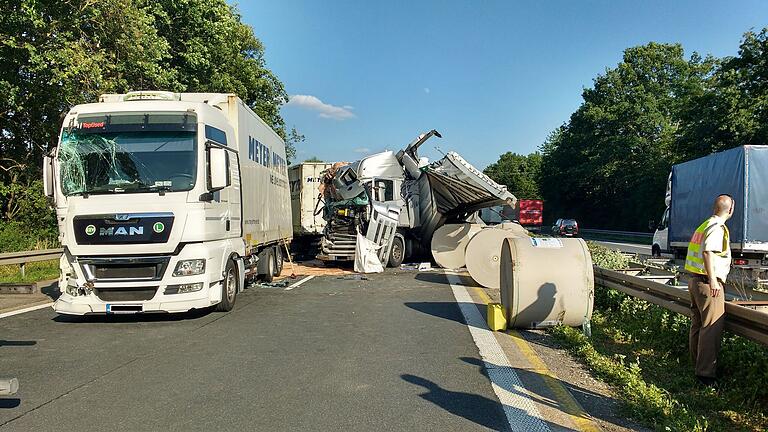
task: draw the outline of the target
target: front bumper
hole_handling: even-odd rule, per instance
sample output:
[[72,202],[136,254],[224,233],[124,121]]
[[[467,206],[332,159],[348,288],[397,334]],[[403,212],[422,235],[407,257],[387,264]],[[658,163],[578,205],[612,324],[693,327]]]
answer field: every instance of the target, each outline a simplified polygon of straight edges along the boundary
[[[107,305],[128,306],[141,305],[141,313],[163,312],[174,313],[186,312],[195,309],[201,309],[209,307],[217,303],[211,301],[209,294],[210,287],[194,293],[167,295],[163,294],[159,291],[151,301],[132,301],[106,302],[98,298],[94,293],[84,296],[72,296],[64,292],[54,304],[53,307],[56,313],[74,315],[101,314],[108,314]],[[220,285],[216,284],[213,289],[220,289]]]
[[[188,245],[177,255],[164,257],[167,263],[163,272],[154,278],[94,279],[91,270],[86,263],[120,257],[91,257],[78,259],[67,254],[63,256],[60,265],[63,272],[59,282],[61,295],[52,308],[58,313],[76,315],[116,313],[142,313],[165,312],[176,313],[213,306],[221,301],[221,261],[222,251],[218,248],[196,244]],[[206,260],[205,274],[191,276],[172,276],[173,271],[180,260],[202,258]],[[197,291],[171,294],[166,292],[167,287],[181,284],[201,284],[201,289]],[[75,288],[79,295],[72,295],[66,288]]]

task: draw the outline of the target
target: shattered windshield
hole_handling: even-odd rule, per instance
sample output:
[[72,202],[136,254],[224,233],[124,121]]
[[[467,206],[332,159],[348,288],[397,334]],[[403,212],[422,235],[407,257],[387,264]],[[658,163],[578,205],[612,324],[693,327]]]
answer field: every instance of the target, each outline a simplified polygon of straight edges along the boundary
[[59,153],[62,192],[66,195],[105,193],[172,191],[185,191],[194,188],[196,176],[196,133],[192,131],[145,131],[97,132],[74,129],[63,133]]

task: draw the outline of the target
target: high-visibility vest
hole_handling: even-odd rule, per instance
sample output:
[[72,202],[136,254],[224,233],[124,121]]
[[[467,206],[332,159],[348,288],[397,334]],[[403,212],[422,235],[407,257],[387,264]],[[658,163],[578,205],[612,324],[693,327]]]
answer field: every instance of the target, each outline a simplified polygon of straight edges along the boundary
[[704,263],[702,247],[706,234],[712,229],[720,225],[723,227],[724,232],[722,248],[720,252],[715,252],[716,255],[723,257],[730,257],[729,232],[727,226],[718,220],[711,217],[704,221],[695,231],[688,245],[687,254],[685,264],[685,270],[691,273],[706,275]]

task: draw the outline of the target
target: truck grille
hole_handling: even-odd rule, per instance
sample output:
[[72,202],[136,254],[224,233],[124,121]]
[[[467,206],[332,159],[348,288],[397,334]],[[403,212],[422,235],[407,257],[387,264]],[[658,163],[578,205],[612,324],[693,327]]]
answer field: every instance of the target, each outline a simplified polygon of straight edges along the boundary
[[98,288],[94,288],[94,292],[101,301],[142,301],[151,300],[156,294],[158,287],[154,286],[155,287],[110,287],[106,288],[102,287]]
[[168,264],[170,257],[132,257],[110,258],[93,257],[91,258],[79,258],[78,260],[83,268],[86,278],[96,281],[113,280],[160,280],[163,276]]
[[333,233],[328,236],[328,238],[322,238],[321,249],[321,254],[332,258],[330,259],[341,260],[346,259],[350,260],[354,259],[356,243],[356,235]]

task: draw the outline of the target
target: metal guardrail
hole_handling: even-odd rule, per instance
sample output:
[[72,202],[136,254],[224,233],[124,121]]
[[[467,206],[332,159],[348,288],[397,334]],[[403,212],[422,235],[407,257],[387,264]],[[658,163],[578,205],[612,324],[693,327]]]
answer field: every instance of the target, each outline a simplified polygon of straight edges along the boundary
[[0,253],[0,265],[9,265],[18,264],[23,278],[25,275],[25,266],[27,263],[34,262],[51,260],[59,258],[63,252],[63,248],[57,248],[55,249],[49,249],[28,251],[4,253]]
[[641,232],[617,231],[611,230],[589,229],[580,229],[580,233],[593,234],[612,235],[619,236],[636,237],[640,237],[649,239],[653,239],[653,233]]
[[[642,299],[675,312],[690,316],[690,298],[687,289],[668,285],[617,271],[594,267],[596,285],[612,288],[637,298]],[[735,334],[746,337],[764,345],[768,345],[768,314],[742,305],[747,304],[753,306],[768,306],[768,301],[725,301],[725,329]]]

